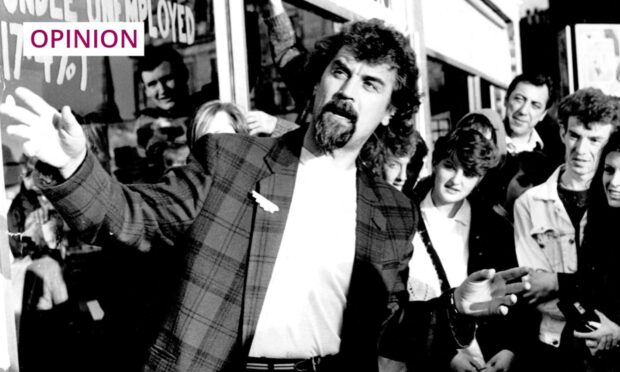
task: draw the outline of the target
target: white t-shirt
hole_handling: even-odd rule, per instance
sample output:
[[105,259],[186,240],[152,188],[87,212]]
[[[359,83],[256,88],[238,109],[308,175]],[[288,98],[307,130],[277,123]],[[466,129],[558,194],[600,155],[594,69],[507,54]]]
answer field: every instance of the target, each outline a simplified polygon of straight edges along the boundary
[[344,171],[335,166],[330,156],[315,157],[306,150],[302,150],[293,196],[281,244],[256,329],[249,356],[254,357],[287,358],[305,358],[338,354],[340,347],[340,333],[355,254],[356,201],[356,168]]

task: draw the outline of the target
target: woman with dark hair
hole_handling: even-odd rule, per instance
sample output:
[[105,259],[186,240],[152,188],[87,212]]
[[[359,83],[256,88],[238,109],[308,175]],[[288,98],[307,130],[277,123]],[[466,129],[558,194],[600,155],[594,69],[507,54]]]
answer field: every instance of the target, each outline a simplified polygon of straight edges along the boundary
[[[416,188],[413,197],[419,207],[420,216],[417,232],[413,238],[414,254],[410,261],[408,287],[410,299],[421,307],[426,306],[423,302],[436,297],[461,281],[470,273],[485,267],[501,270],[517,266],[510,225],[485,206],[471,202],[467,199],[489,170],[497,164],[498,154],[496,146],[477,129],[467,128],[458,128],[437,141],[432,157],[433,173],[428,179],[422,180]],[[433,347],[432,370],[441,371],[462,371],[486,369],[509,371],[513,363],[515,335],[508,330],[510,319],[501,317],[479,322],[475,340],[469,345],[452,346],[439,344]],[[420,361],[411,361],[413,368]]]
[[592,181],[587,225],[584,234],[584,244],[578,252],[578,272],[580,276],[578,298],[585,308],[593,308],[600,321],[595,331],[585,333],[581,332],[574,332],[575,339],[584,339],[589,352],[585,352],[585,362],[584,371],[608,372],[613,371],[620,371],[620,294],[620,273],[617,266],[620,261],[620,245],[617,233],[620,222],[620,133],[616,132],[611,137],[602,153],[597,171]]

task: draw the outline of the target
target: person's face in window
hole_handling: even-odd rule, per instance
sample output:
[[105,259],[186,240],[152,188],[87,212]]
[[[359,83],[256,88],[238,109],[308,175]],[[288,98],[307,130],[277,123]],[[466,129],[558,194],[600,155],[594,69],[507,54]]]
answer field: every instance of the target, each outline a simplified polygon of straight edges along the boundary
[[610,153],[606,156],[603,171],[603,185],[609,206],[616,208],[620,208],[620,152],[616,151]]
[[[315,132],[323,131],[329,140],[336,139],[334,148],[347,148],[358,151],[380,123],[387,125],[393,112],[391,105],[391,97],[396,78],[395,71],[387,64],[376,64],[372,65],[358,60],[347,48],[342,48],[326,68],[315,91],[313,114],[315,121]],[[318,144],[319,148],[325,147]]]
[[434,167],[434,186],[431,194],[433,201],[436,206],[442,206],[450,204],[454,204],[462,201],[469,196],[482,177],[477,175],[467,174],[461,166],[453,163],[451,159],[444,159]]
[[397,190],[402,191],[404,184],[407,179],[407,167],[409,163],[411,158],[408,156],[401,157],[397,157],[389,153],[383,166],[383,173],[385,181],[397,189]]
[[144,71],[141,73],[146,95],[159,108],[163,110],[171,110],[178,102],[179,98],[178,90],[181,84],[177,82],[177,77],[171,66],[170,62],[164,61],[153,70],[149,71]]
[[549,92],[546,85],[538,86],[525,82],[519,82],[506,100],[506,114],[509,126],[509,135],[512,137],[520,137],[529,136],[537,123],[542,120],[546,112],[546,105],[549,98]]
[[562,138],[566,148],[565,157],[565,163],[567,171],[571,177],[583,178],[585,176],[592,176],[596,170],[602,149],[607,142],[613,130],[613,125],[604,123],[591,123],[589,129],[575,117],[569,117],[566,129],[562,132]]

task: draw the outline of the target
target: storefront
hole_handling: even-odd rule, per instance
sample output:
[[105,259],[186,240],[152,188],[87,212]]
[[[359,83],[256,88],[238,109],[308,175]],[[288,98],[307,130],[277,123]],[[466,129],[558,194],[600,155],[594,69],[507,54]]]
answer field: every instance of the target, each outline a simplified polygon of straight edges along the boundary
[[[143,22],[146,46],[169,46],[180,55],[186,68],[187,85],[182,94],[188,101],[217,99],[234,102],[244,110],[256,109],[294,121],[299,108],[276,69],[270,52],[266,27],[253,0],[0,0],[0,85],[5,96],[19,86],[26,86],[58,108],[68,104],[86,125],[92,148],[118,179],[129,182],[142,181],[137,172],[145,166],[146,147],[138,123],[154,119],[152,113],[156,105],[142,74],[139,57],[31,57],[23,55],[21,45],[23,22],[105,22],[120,21]],[[310,49],[318,39],[338,31],[345,21],[381,17],[408,35],[417,54],[421,73],[420,86],[425,99],[416,117],[416,126],[431,147],[435,139],[450,128],[467,111],[481,107],[497,107],[512,76],[520,71],[519,41],[516,18],[518,7],[512,0],[290,0],[284,4],[299,39],[305,48]],[[6,123],[2,123],[3,158],[6,196],[0,195],[3,214],[8,210],[10,201],[19,192],[22,157],[19,142],[5,134]],[[16,370],[15,347],[6,348],[0,338],[0,370]],[[167,117],[166,127],[183,128],[191,117],[195,106],[188,106],[186,111]],[[9,278],[8,249],[4,238],[0,247],[0,267],[5,278]],[[3,302],[6,306],[0,317],[13,311],[9,300]],[[6,219],[1,219],[0,232],[4,237],[7,230]],[[14,344],[14,333],[9,330],[7,343]],[[178,131],[168,130],[173,140]]]
[[466,113],[477,108],[496,108],[501,114],[506,89],[512,78],[521,71],[521,64],[519,32],[519,2],[500,0],[491,1],[485,0],[421,0],[421,8],[423,24],[424,44],[428,58],[428,79],[431,120],[430,127],[430,135],[433,140],[445,133]]

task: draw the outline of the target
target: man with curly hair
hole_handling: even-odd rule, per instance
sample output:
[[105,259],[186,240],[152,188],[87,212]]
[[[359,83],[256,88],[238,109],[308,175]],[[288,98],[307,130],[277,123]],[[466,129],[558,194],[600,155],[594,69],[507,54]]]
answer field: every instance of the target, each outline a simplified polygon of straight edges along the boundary
[[539,341],[533,352],[540,356],[531,367],[541,371],[553,370],[570,371],[577,366],[568,343],[563,343],[562,332],[566,323],[563,315],[557,306],[558,299],[569,295],[574,290],[577,267],[577,253],[582,241],[588,203],[588,190],[603,148],[610,136],[620,124],[617,106],[613,98],[594,88],[584,88],[566,97],[560,103],[558,111],[562,139],[566,147],[564,164],[559,167],[546,182],[527,191],[515,201],[514,214],[516,254],[520,265],[531,268],[530,278],[532,286],[523,297],[539,311],[540,321],[537,331]]
[[[82,236],[103,246],[135,248],[145,252],[157,250],[170,256],[170,270],[179,274],[170,297],[174,300],[149,354],[145,369],[161,371],[236,371],[243,370],[376,371],[378,367],[378,340],[385,325],[407,319],[405,282],[416,216],[406,196],[356,165],[361,148],[379,125],[404,126],[420,104],[414,53],[403,35],[377,20],[355,22],[319,43],[307,69],[315,80],[310,126],[275,139],[225,134],[207,135],[193,146],[193,157],[185,167],[173,168],[160,183],[152,185],[122,185],[107,175],[87,150],[82,132],[67,106],[60,113],[23,87],[14,92],[30,109],[9,104],[0,105],[0,113],[22,124],[9,126],[8,132],[25,138],[24,151],[45,163],[38,176],[44,192]],[[467,315],[503,314],[516,300],[515,294],[527,287],[527,283],[506,284],[522,276],[526,270],[516,269],[498,273],[485,269],[471,275],[459,287],[439,297],[437,332],[453,342],[470,340],[473,327]]]

